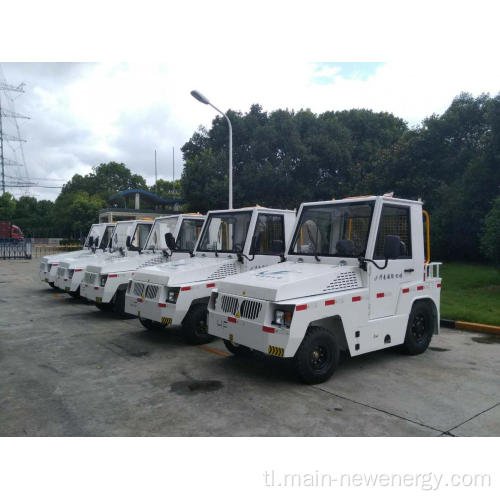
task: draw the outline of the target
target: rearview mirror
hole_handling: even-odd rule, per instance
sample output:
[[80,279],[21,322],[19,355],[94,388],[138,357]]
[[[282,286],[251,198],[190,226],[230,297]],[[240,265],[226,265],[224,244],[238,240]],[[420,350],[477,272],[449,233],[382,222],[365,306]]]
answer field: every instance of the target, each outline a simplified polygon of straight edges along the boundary
[[129,236],[131,235],[127,236],[126,241],[126,247],[129,248],[130,248],[131,244],[131,236]]
[[169,232],[165,234],[165,242],[170,251],[174,251],[176,248],[176,242],[174,237],[172,233],[170,232]]
[[391,235],[386,235],[384,242],[384,255],[385,259],[397,259],[401,254],[401,240],[399,236]]

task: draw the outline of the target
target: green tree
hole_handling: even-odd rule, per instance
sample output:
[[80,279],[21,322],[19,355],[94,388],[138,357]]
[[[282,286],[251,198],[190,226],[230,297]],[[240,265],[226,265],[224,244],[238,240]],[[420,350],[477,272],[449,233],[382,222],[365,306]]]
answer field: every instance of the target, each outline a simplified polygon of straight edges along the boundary
[[493,263],[500,267],[500,195],[494,201],[491,209],[485,218],[484,231],[481,240],[481,250],[484,256]]
[[16,201],[12,195],[8,191],[0,196],[0,220],[5,220],[10,221],[14,218],[16,209]]

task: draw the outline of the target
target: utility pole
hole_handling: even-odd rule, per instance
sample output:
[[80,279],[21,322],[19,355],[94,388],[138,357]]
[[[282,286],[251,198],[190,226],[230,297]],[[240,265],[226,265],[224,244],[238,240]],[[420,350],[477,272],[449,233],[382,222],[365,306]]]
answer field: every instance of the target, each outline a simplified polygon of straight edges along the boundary
[[[19,166],[26,166],[15,161],[9,160],[4,156],[4,141],[10,141],[27,142],[19,137],[19,129],[17,125],[17,118],[29,119],[29,117],[21,115],[12,111],[10,111],[2,107],[1,94],[2,91],[7,92],[15,92],[24,93],[23,84],[16,87],[8,84],[3,78],[3,75],[0,70],[0,156],[1,176],[2,194],[5,194],[5,165]],[[4,134],[3,129],[3,118],[13,118],[16,124],[16,128],[18,132],[18,136],[16,137]],[[30,181],[26,178],[26,182]]]
[[156,194],[158,194],[158,190],[157,181],[158,181],[157,174],[157,153],[155,148],[154,152],[154,156],[155,172],[155,190]]

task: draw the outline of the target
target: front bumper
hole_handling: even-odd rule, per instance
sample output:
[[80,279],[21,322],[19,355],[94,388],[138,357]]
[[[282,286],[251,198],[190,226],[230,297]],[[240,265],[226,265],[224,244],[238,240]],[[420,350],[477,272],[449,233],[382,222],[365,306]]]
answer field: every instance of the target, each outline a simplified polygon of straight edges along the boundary
[[127,293],[125,300],[125,312],[139,317],[161,323],[167,326],[179,326],[181,325],[185,315],[185,311],[180,311],[176,306],[178,305],[171,303],[158,301],[157,299],[150,300],[132,295]]
[[220,311],[215,311],[209,308],[208,311],[208,333],[218,337],[250,348],[264,353],[279,357],[293,357],[295,349],[289,348],[290,340],[290,331],[286,328],[281,328],[275,325],[266,325],[262,322],[236,318]]
[[104,290],[105,287],[101,287],[101,286],[84,283],[81,286],[80,292],[81,296],[92,302],[100,303],[103,302]]

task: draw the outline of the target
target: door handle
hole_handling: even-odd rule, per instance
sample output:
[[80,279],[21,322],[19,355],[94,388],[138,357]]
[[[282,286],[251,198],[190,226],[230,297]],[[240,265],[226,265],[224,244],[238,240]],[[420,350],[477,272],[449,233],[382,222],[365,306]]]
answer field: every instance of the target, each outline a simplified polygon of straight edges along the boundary
[[405,269],[404,271],[405,273],[409,273],[414,272],[414,269],[410,268],[411,269]]

